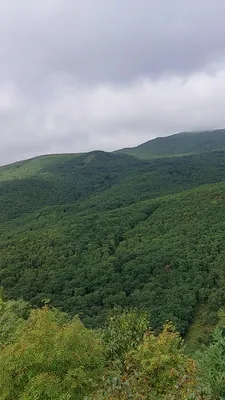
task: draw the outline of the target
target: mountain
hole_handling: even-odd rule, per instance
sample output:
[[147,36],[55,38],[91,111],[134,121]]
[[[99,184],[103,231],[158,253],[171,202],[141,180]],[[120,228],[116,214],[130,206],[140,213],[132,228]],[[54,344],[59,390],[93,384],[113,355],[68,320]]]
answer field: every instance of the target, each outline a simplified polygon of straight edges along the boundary
[[[224,269],[225,247],[225,153],[222,144],[222,131],[207,133],[209,146],[203,145],[203,139],[193,146],[193,136],[206,137],[206,133],[175,135],[179,140],[179,149],[195,149],[195,153],[173,158],[171,153],[166,157],[144,160],[127,154],[96,151],[84,154],[52,155],[39,157],[0,168],[0,283],[10,298],[22,298],[39,307],[47,298],[55,306],[71,315],[79,314],[86,326],[98,326],[102,324],[108,311],[115,306],[145,308],[149,311],[152,328],[158,330],[166,320],[172,320],[183,335],[188,334],[189,339],[196,341],[206,335],[216,321],[218,308],[225,305],[225,276]],[[165,146],[164,153],[169,150]]]
[[194,132],[184,132],[165,137],[159,137],[133,148],[126,148],[118,151],[119,153],[123,153],[127,154],[132,155],[140,159],[150,159],[159,157],[172,156],[181,156],[187,154],[198,154],[209,151],[225,149],[225,132],[224,128],[219,130],[210,131]]

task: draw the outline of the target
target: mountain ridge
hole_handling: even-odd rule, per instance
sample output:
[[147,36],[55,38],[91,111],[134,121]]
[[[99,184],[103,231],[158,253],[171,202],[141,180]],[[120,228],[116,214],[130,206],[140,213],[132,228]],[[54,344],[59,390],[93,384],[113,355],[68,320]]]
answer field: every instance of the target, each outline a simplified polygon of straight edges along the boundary
[[[197,316],[200,304],[204,304],[201,320],[209,329],[216,321],[217,310],[225,304],[225,277],[223,267],[225,255],[225,151],[222,147],[223,130],[215,137],[213,130],[210,141],[211,151],[203,151],[201,142],[197,153],[178,157],[174,154],[156,158],[142,159],[128,154],[100,151],[78,154],[51,155],[38,157],[0,168],[0,283],[10,298],[23,298],[35,306],[40,306],[47,297],[53,305],[73,315],[78,313],[86,325],[95,327],[102,324],[106,315],[114,306],[146,308],[151,314],[151,324],[157,331],[167,319],[171,320],[184,336]],[[184,141],[183,149],[190,138],[189,148],[194,145],[191,137],[185,134],[178,137]],[[204,329],[200,332],[191,335],[200,338],[204,337]],[[214,149],[219,143],[221,148]]]
[[186,154],[194,154],[203,152],[208,151],[212,151],[212,145],[214,145],[214,150],[218,150],[225,149],[225,129],[219,129],[215,130],[196,131],[186,132],[181,132],[173,134],[168,136],[158,137],[141,144],[135,147],[121,149],[115,152],[129,154],[141,159],[149,159],[158,157],[175,156],[182,156]]
[[[92,150],[87,152],[77,153],[62,153],[44,154],[21,160],[16,161],[11,163],[0,166],[0,169],[11,167],[18,167],[22,164],[28,161],[30,162],[34,162],[38,160],[52,159],[53,160],[58,158],[62,159],[66,157],[77,157],[86,155],[102,153],[105,154],[128,154],[143,160],[147,160],[152,158],[174,156],[179,155],[179,156],[195,154],[199,154],[202,152],[206,152],[207,150],[199,148],[194,151],[181,153],[180,148],[176,151],[171,153],[167,151],[163,154],[153,154],[149,151],[149,147],[153,144],[163,143],[163,146],[177,138],[182,140],[187,139],[189,140],[194,137],[197,142],[199,138],[204,140],[199,140],[199,145],[204,144],[205,140],[209,140],[208,146],[208,151],[217,150],[225,149],[225,128],[220,129],[199,131],[186,131],[178,132],[174,134],[157,137],[149,140],[137,146],[133,147],[128,147],[116,150],[111,152],[102,150]],[[144,157],[139,154],[139,148],[143,153]],[[214,145],[214,149],[212,149],[212,145]],[[142,149],[146,150],[146,154]],[[161,150],[159,147],[159,152]]]

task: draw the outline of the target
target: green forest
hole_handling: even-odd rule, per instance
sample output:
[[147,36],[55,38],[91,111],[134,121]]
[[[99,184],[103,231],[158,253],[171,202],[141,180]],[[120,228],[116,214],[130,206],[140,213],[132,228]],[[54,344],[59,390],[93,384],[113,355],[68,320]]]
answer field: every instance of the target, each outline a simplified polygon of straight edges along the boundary
[[225,345],[225,266],[225,130],[182,134],[154,140],[135,148],[112,153],[100,151],[78,154],[47,155],[1,167],[0,174],[0,285],[3,289],[0,307],[0,372],[0,395],[0,399],[10,400],[129,399],[225,399],[224,353]]

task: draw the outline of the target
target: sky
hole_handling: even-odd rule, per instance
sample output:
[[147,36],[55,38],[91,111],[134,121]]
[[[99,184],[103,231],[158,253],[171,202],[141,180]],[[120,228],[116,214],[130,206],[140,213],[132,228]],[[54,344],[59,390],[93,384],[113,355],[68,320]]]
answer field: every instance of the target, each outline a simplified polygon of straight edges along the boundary
[[42,154],[87,151],[98,149],[109,151],[124,147],[134,146],[159,136],[164,136],[181,131],[225,128],[225,0],[219,0],[37,0],[0,0],[0,165]]

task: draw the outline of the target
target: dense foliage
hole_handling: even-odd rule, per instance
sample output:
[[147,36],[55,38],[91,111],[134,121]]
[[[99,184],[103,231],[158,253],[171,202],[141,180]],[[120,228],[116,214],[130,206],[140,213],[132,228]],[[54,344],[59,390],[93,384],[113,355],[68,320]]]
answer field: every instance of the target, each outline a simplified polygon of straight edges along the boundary
[[28,320],[23,324],[18,326],[16,332],[14,332],[14,339],[13,343],[3,345],[0,351],[0,398],[3,400],[33,400],[82,399],[94,390],[99,382],[100,378],[103,373],[103,354],[102,345],[99,339],[95,333],[86,329],[76,317],[70,321],[65,315],[45,307],[40,310],[32,310]]
[[[216,400],[209,394],[207,398],[201,386],[202,369],[197,369],[195,361],[186,355],[183,343],[171,324],[167,324],[157,337],[148,326],[146,315],[133,310],[123,312],[110,317],[104,329],[98,332],[86,329],[76,316],[71,321],[67,315],[49,307],[45,306],[41,309],[31,310],[28,317],[12,328],[14,340],[3,342],[0,347],[0,399],[5,400],[73,400],[85,399],[94,400],[108,399],[153,400],[166,400],[205,399]],[[208,394],[211,389],[211,381],[207,382]],[[4,314],[4,310],[0,310],[0,318]],[[7,302],[2,301],[7,309]],[[120,345],[121,337],[124,345]]]
[[[204,304],[202,323],[207,332],[217,322],[217,310],[225,304],[225,280],[223,264],[225,253],[225,231],[224,227],[225,199],[225,154],[222,150],[191,156],[142,161],[129,156],[96,152],[80,155],[46,156],[0,168],[0,198],[1,202],[0,217],[0,283],[10,298],[21,298],[39,307],[48,298],[54,306],[73,315],[78,314],[86,326],[96,327],[103,323],[108,312],[116,306],[145,308],[151,316],[152,327],[157,330],[169,319],[182,334],[186,333],[190,324],[196,317],[199,307]],[[204,333],[200,330],[197,340]]]
[[[141,400],[220,400],[225,398],[224,354],[225,348],[225,272],[224,268],[225,250],[225,171],[224,130],[211,133],[173,136],[169,139],[157,140],[144,145],[135,154],[142,160],[123,153],[92,152],[88,154],[45,156],[0,168],[0,282],[9,300],[5,300],[2,292],[0,298],[0,398],[4,400]],[[196,354],[193,349],[205,343]],[[167,154],[168,158],[149,159]],[[181,336],[188,342],[187,348]]]

